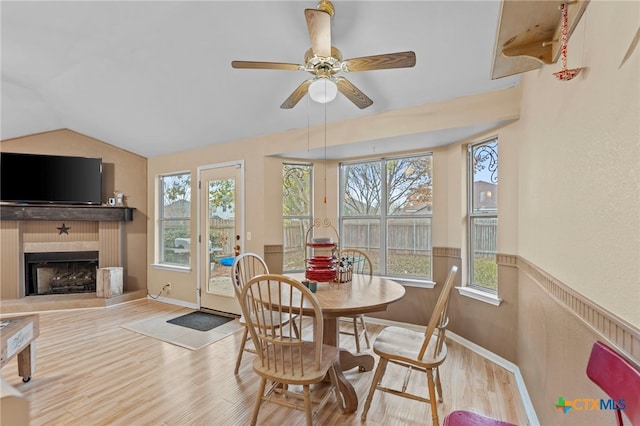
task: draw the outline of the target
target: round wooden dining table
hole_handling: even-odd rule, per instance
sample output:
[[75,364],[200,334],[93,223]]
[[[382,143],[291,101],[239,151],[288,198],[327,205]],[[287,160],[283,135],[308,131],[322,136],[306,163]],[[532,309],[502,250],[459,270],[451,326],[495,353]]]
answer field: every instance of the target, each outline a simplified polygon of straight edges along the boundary
[[[400,284],[387,278],[357,274],[353,274],[352,281],[344,283],[328,282],[319,282],[315,295],[320,305],[323,315],[323,343],[340,348],[340,368],[338,378],[346,412],[355,412],[358,406],[358,401],[356,391],[342,372],[357,367],[362,371],[369,371],[373,369],[375,362],[373,355],[369,353],[354,354],[340,346],[339,341],[340,332],[338,319],[345,316],[385,311],[390,304],[399,300],[405,295],[405,288]],[[286,275],[299,281],[305,280],[304,273]]]

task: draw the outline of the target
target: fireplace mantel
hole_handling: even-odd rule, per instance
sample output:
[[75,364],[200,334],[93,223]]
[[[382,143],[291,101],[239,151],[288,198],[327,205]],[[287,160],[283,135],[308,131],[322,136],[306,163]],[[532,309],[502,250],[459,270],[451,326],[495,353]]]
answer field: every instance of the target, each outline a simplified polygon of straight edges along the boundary
[[46,221],[53,220],[78,221],[132,221],[135,208],[125,207],[89,206],[32,205],[2,204],[0,207],[0,220],[42,220]]

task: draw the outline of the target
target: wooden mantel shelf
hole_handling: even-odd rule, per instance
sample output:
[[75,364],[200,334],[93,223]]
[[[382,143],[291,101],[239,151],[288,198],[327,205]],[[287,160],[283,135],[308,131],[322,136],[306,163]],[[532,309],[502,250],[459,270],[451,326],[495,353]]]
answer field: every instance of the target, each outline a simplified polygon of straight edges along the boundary
[[[540,68],[545,64],[553,64],[559,59],[561,47],[561,14],[560,5],[567,2],[555,0],[548,1],[534,0],[502,0],[501,5],[501,11],[496,40],[493,63],[491,73],[491,78],[496,79]],[[570,38],[590,0],[568,0],[568,38]]]
[[54,220],[77,221],[132,221],[135,208],[123,207],[89,206],[34,205],[2,204],[0,207],[0,220]]

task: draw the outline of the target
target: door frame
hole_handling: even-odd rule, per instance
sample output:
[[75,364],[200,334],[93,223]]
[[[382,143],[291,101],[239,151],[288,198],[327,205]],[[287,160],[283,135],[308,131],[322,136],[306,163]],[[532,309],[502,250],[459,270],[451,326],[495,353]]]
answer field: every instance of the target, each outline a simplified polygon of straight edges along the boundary
[[245,204],[246,200],[245,175],[245,160],[237,160],[200,166],[197,169],[197,179],[198,183],[197,192],[197,226],[196,233],[198,237],[198,244],[196,268],[197,272],[196,303],[199,310],[202,306],[201,295],[203,282],[202,281],[202,252],[201,247],[202,237],[201,214],[201,209],[203,201],[201,194],[201,175],[203,171],[207,170],[230,167],[236,167],[240,168],[240,182],[242,186],[242,210],[236,213],[238,234],[241,236],[239,243],[240,247],[240,253],[244,252],[245,242]]

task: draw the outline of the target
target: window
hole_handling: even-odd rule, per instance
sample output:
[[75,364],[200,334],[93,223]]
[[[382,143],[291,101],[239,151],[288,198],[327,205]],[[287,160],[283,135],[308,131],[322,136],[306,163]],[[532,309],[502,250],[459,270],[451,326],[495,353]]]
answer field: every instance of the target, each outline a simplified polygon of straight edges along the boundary
[[306,164],[288,164],[284,163],[282,171],[283,177],[283,196],[282,200],[283,220],[283,272],[305,271],[306,235],[312,223],[312,165]]
[[411,156],[340,164],[340,229],[341,247],[357,248],[366,252],[372,260],[374,273],[393,277],[419,279],[432,279],[431,260],[432,166],[432,155]]
[[191,249],[190,230],[191,192],[191,176],[189,172],[180,174],[164,175],[159,177],[159,210],[158,219],[159,263],[164,264],[183,266],[190,266],[190,260]]
[[498,206],[497,202],[498,192],[498,140],[494,140],[468,146],[468,229],[467,233],[468,245],[468,283],[470,287],[497,295],[497,287],[498,283],[496,258],[497,252]]

